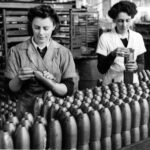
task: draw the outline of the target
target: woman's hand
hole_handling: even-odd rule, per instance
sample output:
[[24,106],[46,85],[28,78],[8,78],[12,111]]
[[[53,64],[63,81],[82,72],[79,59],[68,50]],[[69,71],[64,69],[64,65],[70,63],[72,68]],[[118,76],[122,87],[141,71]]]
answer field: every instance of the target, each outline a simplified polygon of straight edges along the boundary
[[34,71],[34,74],[37,79],[41,80],[43,77],[44,79],[43,74],[43,73],[39,71]]
[[112,50],[111,54],[114,56],[119,56],[123,57],[127,55],[128,53],[129,55],[129,49],[127,48],[121,47],[116,48],[113,52]]
[[21,68],[18,73],[18,77],[20,80],[21,81],[29,80],[30,79],[34,77],[33,69],[28,67],[23,67],[25,68]]
[[25,68],[20,68],[20,70],[19,71],[17,76],[16,74],[16,77],[11,80],[10,79],[9,86],[10,90],[14,92],[16,92],[20,90],[22,86],[23,82],[24,81],[28,80],[34,77],[33,71],[32,68],[24,67]]
[[34,71],[34,74],[37,79],[43,83],[45,84],[43,85],[49,86],[49,82],[50,84],[52,80],[51,77],[52,76],[49,72],[49,75],[46,71],[46,73],[38,71]]
[[67,88],[65,84],[61,83],[57,83],[55,80],[53,75],[46,71],[42,72],[38,71],[34,71],[34,74],[37,79],[42,83],[50,90],[60,96],[64,96],[67,92]]
[[34,71],[34,74],[36,78],[40,80],[43,79],[55,80],[55,79],[53,75],[47,71],[39,72],[41,71]]
[[43,71],[43,76],[48,79],[53,80],[55,80],[55,76],[54,78],[53,74],[52,74],[47,71]]
[[136,62],[129,62],[125,64],[126,70],[130,72],[133,72],[137,70],[138,68],[138,66]]

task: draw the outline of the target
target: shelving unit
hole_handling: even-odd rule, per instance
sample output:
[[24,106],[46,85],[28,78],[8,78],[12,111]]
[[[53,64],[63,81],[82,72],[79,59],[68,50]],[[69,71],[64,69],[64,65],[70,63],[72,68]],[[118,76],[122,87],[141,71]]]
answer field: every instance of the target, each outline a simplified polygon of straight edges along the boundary
[[70,39],[70,32],[69,34],[70,28],[70,23],[69,10],[63,9],[61,10],[57,10],[57,12],[59,16],[60,24],[60,28],[59,32],[55,35],[54,34],[53,39],[60,43],[61,44],[68,48],[70,48],[70,41],[69,43]]
[[61,24],[59,33],[53,37],[56,40],[63,45],[69,48],[71,51],[74,57],[74,58],[85,54],[90,54],[95,51],[99,34],[98,20],[99,16],[98,17],[98,12],[88,12],[84,9],[71,9],[68,11],[64,11],[66,10],[60,11],[58,11],[58,12],[60,19]]
[[[84,45],[86,48],[94,48],[96,44],[98,37],[98,12],[88,12],[85,10],[79,9],[81,10],[75,9],[61,9],[53,4],[51,4],[56,10],[59,16],[60,20],[60,29],[59,33],[52,37],[56,40],[73,51],[74,49],[79,48]],[[7,53],[7,48],[8,50],[11,46],[16,44],[29,38],[27,31],[27,11],[29,7],[33,7],[38,5],[42,3],[1,3],[0,7],[1,11],[1,18],[3,23],[1,24],[3,32],[3,38],[2,42],[4,46],[5,53]]]
[[5,56],[4,45],[3,41],[4,37],[4,36],[3,32],[4,34],[3,30],[4,32],[3,27],[3,17],[2,12],[4,11],[0,10],[0,100],[5,100],[6,99],[6,95],[5,91],[3,87],[4,87],[4,81],[3,83],[4,79],[4,76],[3,78],[4,74],[3,71],[5,67],[5,66],[6,56],[5,58],[6,54]]
[[97,45],[97,43],[99,36],[99,27],[98,25],[99,21],[99,17],[98,12],[89,12],[82,10],[70,10],[71,29],[70,34],[71,32],[71,46],[70,48],[74,56],[77,56],[91,54],[96,51],[95,50]]

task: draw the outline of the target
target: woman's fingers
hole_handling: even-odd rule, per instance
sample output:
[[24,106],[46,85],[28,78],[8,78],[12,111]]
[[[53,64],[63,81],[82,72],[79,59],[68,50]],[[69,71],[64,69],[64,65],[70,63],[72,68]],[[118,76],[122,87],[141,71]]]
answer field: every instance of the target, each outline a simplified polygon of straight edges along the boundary
[[34,75],[39,77],[43,77],[43,73],[39,71],[34,71]]
[[135,62],[129,62],[131,63],[127,63],[125,64],[127,72],[128,71],[133,71],[138,69],[137,63]]
[[19,78],[22,80],[27,80],[33,78],[35,76],[32,74],[26,74],[22,75],[19,75]]
[[53,80],[54,78],[54,76],[52,74],[47,71],[43,71],[43,75],[45,78]]
[[124,57],[129,54],[129,49],[127,48],[119,47],[115,50],[116,56],[119,56]]
[[34,73],[32,69],[33,68],[24,67],[26,68],[21,68],[19,71],[18,78],[19,76],[20,80],[27,80],[34,77]]
[[21,68],[19,71],[20,74],[24,75],[29,74],[33,74],[33,72],[34,72],[32,68],[30,68],[24,67],[26,68]]

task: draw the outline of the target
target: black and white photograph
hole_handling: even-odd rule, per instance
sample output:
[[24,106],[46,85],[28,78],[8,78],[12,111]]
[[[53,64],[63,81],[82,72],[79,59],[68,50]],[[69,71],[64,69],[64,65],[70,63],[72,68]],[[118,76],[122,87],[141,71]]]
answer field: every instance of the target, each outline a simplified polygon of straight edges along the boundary
[[0,0],[0,150],[75,150],[150,150],[150,0]]

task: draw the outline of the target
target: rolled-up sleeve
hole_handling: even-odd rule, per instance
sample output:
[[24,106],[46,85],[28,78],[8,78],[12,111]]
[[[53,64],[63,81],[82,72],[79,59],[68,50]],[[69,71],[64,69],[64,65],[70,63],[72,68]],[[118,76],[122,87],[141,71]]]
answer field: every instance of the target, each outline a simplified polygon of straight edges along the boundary
[[16,52],[14,48],[12,48],[8,51],[7,58],[6,66],[4,74],[6,78],[12,79],[13,78],[17,75],[19,66],[19,57]]
[[62,77],[63,79],[68,78],[73,78],[77,76],[76,72],[75,65],[72,54],[68,49],[63,55],[62,60]]
[[96,51],[96,53],[106,56],[108,55],[108,51],[107,53],[108,49],[107,46],[107,42],[105,34],[103,33],[100,37],[98,43]]

